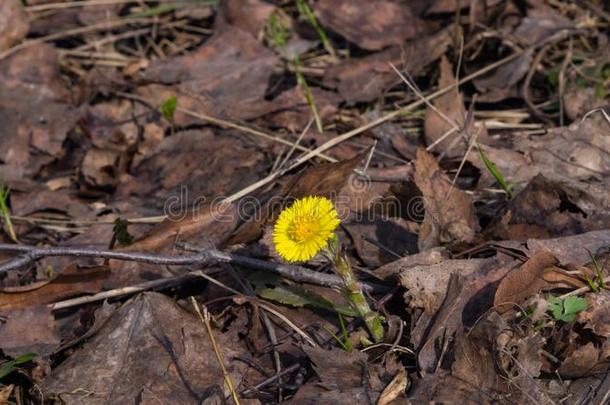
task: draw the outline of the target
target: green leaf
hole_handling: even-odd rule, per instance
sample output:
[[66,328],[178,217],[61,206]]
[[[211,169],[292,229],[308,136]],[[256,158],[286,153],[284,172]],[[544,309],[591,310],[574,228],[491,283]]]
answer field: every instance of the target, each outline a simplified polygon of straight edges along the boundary
[[307,103],[312,111],[318,131],[321,135],[323,132],[323,126],[322,121],[320,116],[312,93],[300,69],[300,60],[298,56],[294,59],[295,66],[297,83],[301,88],[306,98]]
[[159,109],[162,115],[168,120],[172,121],[177,107],[177,96],[173,95],[164,100]]
[[504,191],[508,194],[509,198],[512,198],[512,187],[506,180],[497,167],[486,155],[483,150],[480,146],[478,148],[481,158],[485,165],[488,170]]
[[254,285],[256,294],[261,297],[270,300],[286,305],[297,307],[303,307],[307,305],[352,317],[358,316],[356,311],[347,305],[341,306],[330,300],[293,283],[289,283],[276,274],[265,272],[258,272],[247,276],[248,280]]
[[571,322],[575,319],[576,314],[586,309],[588,305],[586,299],[579,297],[568,297],[564,299],[560,299],[560,298],[552,296],[548,298],[549,306],[549,310],[556,320],[566,322]]
[[299,14],[303,16],[315,30],[323,45],[326,50],[332,55],[334,55],[334,50],[330,43],[327,35],[314,13],[308,4],[305,0],[297,0],[296,4]]
[[26,353],[21,355],[14,359],[6,362],[0,365],[0,379],[4,378],[15,370],[17,365],[26,363],[30,361],[38,355],[35,353]]
[[588,304],[586,298],[572,296],[568,297],[564,300],[564,312],[567,314],[576,314],[587,309]]

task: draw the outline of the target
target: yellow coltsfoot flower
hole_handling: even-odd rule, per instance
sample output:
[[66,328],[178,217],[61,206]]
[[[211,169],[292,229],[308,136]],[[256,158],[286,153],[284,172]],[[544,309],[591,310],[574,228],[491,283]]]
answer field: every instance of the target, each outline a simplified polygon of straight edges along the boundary
[[316,196],[309,196],[296,201],[289,207],[282,211],[274,227],[273,240],[276,250],[283,259],[289,262],[305,262],[314,257],[319,251],[327,246],[329,240],[334,236],[334,232],[340,222],[337,212],[332,202],[328,198]]

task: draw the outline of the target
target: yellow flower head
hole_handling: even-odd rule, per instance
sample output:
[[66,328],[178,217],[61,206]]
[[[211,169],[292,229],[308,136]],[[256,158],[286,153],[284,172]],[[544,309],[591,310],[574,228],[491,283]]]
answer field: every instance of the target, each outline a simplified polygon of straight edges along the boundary
[[276,250],[281,257],[289,262],[302,262],[310,260],[323,248],[334,235],[334,231],[340,222],[338,214],[330,200],[324,197],[310,196],[296,201],[289,207],[282,211],[274,227],[273,240]]

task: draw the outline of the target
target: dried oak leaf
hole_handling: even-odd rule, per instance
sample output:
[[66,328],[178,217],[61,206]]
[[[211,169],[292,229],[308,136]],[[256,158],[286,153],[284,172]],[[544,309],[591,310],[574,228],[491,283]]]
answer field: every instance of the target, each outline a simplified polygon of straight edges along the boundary
[[420,231],[417,248],[421,251],[447,243],[460,242],[469,243],[473,241],[475,234],[479,227],[472,198],[462,191],[453,186],[447,175],[443,173],[433,156],[424,150],[418,149],[415,164],[415,172],[414,181],[422,193],[425,210],[425,215]]
[[499,284],[495,294],[494,302],[494,306],[497,311],[502,314],[514,309],[514,305],[520,305],[528,298],[542,291],[546,291],[559,288],[579,288],[585,285],[583,279],[559,267],[559,262],[555,256],[547,251],[539,251],[532,256],[519,268],[512,271],[505,276]]
[[[226,396],[223,372],[213,351],[208,333],[197,317],[186,311],[169,298],[159,293],[146,293],[137,296],[126,303],[108,319],[99,332],[53,371],[42,383],[41,388],[46,398],[60,398],[65,404],[160,403],[199,404],[216,396],[220,404]],[[230,378],[237,387],[240,383],[244,372],[240,362],[230,362],[233,357],[244,355],[243,351],[218,330],[213,332]]]
[[412,38],[422,33],[424,29],[423,23],[419,19],[406,4],[384,0],[380,0],[372,2],[368,0],[317,0],[313,6],[314,10],[322,25],[331,29],[363,49],[372,50],[379,50],[391,45],[400,45],[407,39]]

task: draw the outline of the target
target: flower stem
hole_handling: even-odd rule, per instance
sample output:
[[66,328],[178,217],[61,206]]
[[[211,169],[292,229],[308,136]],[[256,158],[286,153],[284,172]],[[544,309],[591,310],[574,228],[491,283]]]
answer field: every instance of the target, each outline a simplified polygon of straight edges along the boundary
[[334,265],[335,272],[340,276],[343,281],[343,293],[345,297],[357,312],[364,322],[375,343],[381,342],[384,338],[383,317],[375,311],[371,310],[364,294],[361,286],[357,279],[349,262],[345,256],[341,254],[337,244],[330,243],[328,254]]

